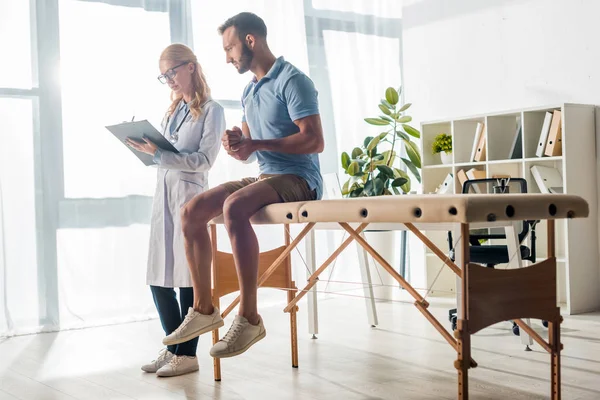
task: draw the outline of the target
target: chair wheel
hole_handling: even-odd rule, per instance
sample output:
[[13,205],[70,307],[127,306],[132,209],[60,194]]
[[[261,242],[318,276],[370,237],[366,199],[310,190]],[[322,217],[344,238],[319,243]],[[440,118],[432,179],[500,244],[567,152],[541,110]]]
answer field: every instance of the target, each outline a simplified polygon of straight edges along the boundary
[[515,336],[520,336],[520,330],[518,325],[514,324],[513,323],[512,331]]
[[548,321],[544,320],[542,320],[542,325],[546,328],[548,328]]

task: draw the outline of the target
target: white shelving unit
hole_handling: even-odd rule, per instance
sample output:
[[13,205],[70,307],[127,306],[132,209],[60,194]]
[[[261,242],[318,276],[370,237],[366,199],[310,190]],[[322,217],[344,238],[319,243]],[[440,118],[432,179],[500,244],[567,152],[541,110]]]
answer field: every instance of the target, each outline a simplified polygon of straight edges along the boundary
[[[466,171],[474,167],[486,171],[487,178],[499,174],[507,174],[513,177],[522,177],[527,179],[529,193],[540,193],[539,189],[530,171],[531,166],[538,165],[557,168],[561,172],[565,193],[579,195],[589,203],[590,211],[589,219],[557,220],[558,298],[569,314],[576,314],[600,309],[600,284],[597,163],[596,150],[596,107],[591,105],[562,104],[553,106],[525,109],[460,118],[422,123],[422,173],[423,193],[432,193],[450,172],[454,177],[454,193],[460,193],[461,189],[456,173],[462,169]],[[546,111],[562,110],[562,156],[536,157],[536,151]],[[442,164],[439,154],[431,155],[431,147],[434,137],[441,133],[451,134],[453,139],[453,151],[452,164]],[[486,136],[487,160],[480,162],[470,162],[470,158],[477,122],[484,123],[484,132]],[[455,276],[446,268],[437,279],[433,287],[432,295],[455,291]],[[425,248],[425,282],[430,286],[434,281],[442,264],[432,252]],[[546,257],[546,222],[537,225],[537,257],[540,261]],[[519,123],[522,128],[520,144],[523,158],[511,159],[509,154]],[[447,236],[439,232],[427,232],[428,236],[442,249],[448,250]]]

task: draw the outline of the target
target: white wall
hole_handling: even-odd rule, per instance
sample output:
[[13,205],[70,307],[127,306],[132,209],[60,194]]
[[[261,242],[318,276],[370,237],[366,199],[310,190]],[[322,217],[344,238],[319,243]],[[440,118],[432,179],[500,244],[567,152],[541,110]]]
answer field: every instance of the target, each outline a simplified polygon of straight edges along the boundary
[[600,0],[404,0],[403,15],[403,65],[405,100],[414,104],[411,110],[417,123],[430,120],[447,119],[484,113],[568,102],[600,105],[600,25],[597,20],[600,15]]
[[413,113],[417,121],[463,116],[486,112],[565,102],[600,104],[600,25],[597,20],[600,15],[600,0],[404,0],[403,16],[404,78],[407,101],[414,103]]

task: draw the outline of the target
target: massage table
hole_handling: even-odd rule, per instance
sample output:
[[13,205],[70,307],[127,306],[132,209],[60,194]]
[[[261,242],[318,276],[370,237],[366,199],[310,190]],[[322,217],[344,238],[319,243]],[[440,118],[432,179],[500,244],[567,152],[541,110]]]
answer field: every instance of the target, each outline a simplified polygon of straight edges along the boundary
[[[292,345],[292,366],[298,366],[296,321],[297,303],[319,282],[319,276],[353,240],[364,248],[414,299],[414,305],[442,336],[458,352],[454,366],[458,372],[458,399],[468,399],[468,370],[478,365],[471,357],[471,336],[486,327],[502,321],[515,320],[522,332],[526,333],[551,355],[551,399],[556,400],[561,397],[560,356],[560,324],[562,320],[557,302],[556,285],[555,219],[587,218],[589,211],[587,202],[581,197],[563,194],[479,194],[475,195],[413,195],[327,200],[274,204],[261,209],[250,219],[253,224],[277,224],[283,226],[285,245],[260,254],[258,283],[260,287],[273,287],[288,290],[288,304],[283,311],[290,313]],[[451,333],[428,311],[429,304],[368,242],[361,234],[369,224],[404,224],[459,277],[457,330]],[[469,229],[481,223],[515,222],[524,220],[547,220],[548,258],[524,268],[500,270],[487,268],[469,262]],[[308,279],[304,287],[298,290],[292,280],[290,254],[316,224],[339,224],[350,235]],[[213,299],[218,307],[220,295],[238,291],[232,255],[216,250],[216,225],[224,222],[221,216],[211,222],[210,227],[213,250]],[[454,224],[457,234],[456,259],[454,263],[415,226],[425,227],[437,224]],[[522,322],[522,318],[534,318],[548,321],[548,342],[527,325]],[[292,240],[289,232],[290,224],[304,224],[302,231]],[[223,311],[223,317],[229,314],[239,302],[239,295]],[[220,379],[220,361],[215,358],[215,379]],[[218,331],[213,331],[213,341],[218,340]]]

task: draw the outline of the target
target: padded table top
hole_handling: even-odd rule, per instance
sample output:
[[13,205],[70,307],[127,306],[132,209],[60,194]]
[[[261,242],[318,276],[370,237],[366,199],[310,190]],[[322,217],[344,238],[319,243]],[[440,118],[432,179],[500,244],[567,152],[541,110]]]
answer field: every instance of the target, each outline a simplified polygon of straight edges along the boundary
[[[253,224],[268,224],[322,222],[363,222],[374,223],[378,222],[399,223],[465,223],[495,221],[560,219],[567,218],[584,218],[588,216],[589,210],[588,204],[582,197],[565,194],[470,194],[442,195],[429,194],[425,195],[405,195],[351,198],[275,204],[265,207],[255,214],[251,220]],[[215,224],[223,223],[222,215],[210,222]]]

